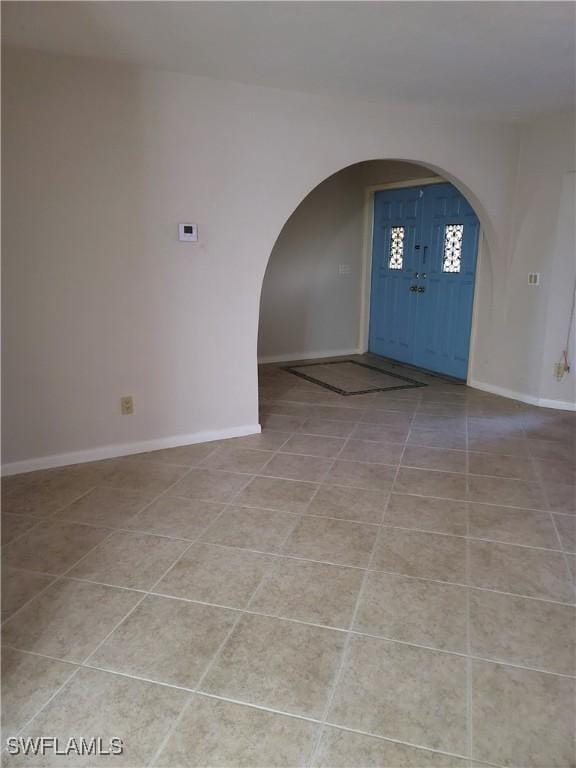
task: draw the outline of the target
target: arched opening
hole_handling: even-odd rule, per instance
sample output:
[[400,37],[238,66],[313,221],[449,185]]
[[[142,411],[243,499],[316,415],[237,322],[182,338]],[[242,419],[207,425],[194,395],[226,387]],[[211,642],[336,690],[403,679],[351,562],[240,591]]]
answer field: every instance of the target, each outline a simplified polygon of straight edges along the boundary
[[[286,221],[271,252],[263,282],[260,303],[258,358],[260,365],[285,364],[291,362],[364,355],[369,353],[464,380],[469,378],[488,318],[479,312],[478,296],[482,294],[482,306],[490,307],[492,292],[492,274],[489,244],[493,237],[491,226],[481,206],[465,185],[440,168],[404,160],[370,160],[347,166],[325,179],[306,196]],[[375,200],[384,197],[384,205],[396,206],[398,212],[409,190],[428,197],[430,210],[453,204],[468,209],[469,219],[477,224],[472,273],[466,286],[470,327],[452,332],[459,346],[459,364],[442,370],[430,354],[414,358],[395,352],[394,343],[379,346],[375,341],[375,300],[382,301],[374,285],[373,248],[392,248],[389,229],[386,244],[374,241]],[[428,300],[428,318],[421,308],[418,323],[430,328],[431,312],[441,312],[453,295],[446,293],[427,300],[439,284],[432,285],[428,268],[424,266],[420,254],[407,252],[421,247],[422,233],[409,234],[411,223],[407,219],[404,262],[394,277],[405,271],[403,287],[388,285],[387,302],[396,293],[402,298],[393,306],[399,322],[416,323],[409,307]],[[451,190],[453,202],[440,201],[440,189]],[[453,220],[448,216],[442,219],[443,229],[436,227],[438,237],[446,235],[446,225]],[[457,237],[470,228],[466,225],[452,225]],[[389,322],[391,315],[382,309],[380,321]],[[454,275],[444,274],[443,278],[455,283]],[[447,268],[460,272],[460,262]],[[426,291],[429,295],[414,297],[413,293]],[[445,319],[438,317],[435,324],[447,323]],[[437,250],[446,244],[437,242]],[[392,272],[386,269],[386,279]]]

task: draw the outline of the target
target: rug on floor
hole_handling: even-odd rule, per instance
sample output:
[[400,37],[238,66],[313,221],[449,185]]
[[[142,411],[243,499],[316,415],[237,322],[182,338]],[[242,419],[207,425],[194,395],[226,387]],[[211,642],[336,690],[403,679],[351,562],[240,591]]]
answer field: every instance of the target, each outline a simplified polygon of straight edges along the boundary
[[305,380],[345,396],[365,394],[373,392],[406,389],[427,386],[426,383],[386,370],[351,360],[338,361],[286,366],[285,370]]

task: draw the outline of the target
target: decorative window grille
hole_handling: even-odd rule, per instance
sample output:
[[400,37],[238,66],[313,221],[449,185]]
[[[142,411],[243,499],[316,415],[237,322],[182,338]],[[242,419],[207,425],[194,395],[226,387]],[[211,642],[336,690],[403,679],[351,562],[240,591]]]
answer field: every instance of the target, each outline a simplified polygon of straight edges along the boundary
[[464,226],[461,224],[446,225],[444,231],[444,244],[442,266],[442,271],[450,273],[458,273],[461,269],[462,243],[463,239],[463,232]]
[[403,264],[404,242],[404,236],[405,232],[404,227],[391,227],[390,248],[388,265],[389,269],[402,269]]

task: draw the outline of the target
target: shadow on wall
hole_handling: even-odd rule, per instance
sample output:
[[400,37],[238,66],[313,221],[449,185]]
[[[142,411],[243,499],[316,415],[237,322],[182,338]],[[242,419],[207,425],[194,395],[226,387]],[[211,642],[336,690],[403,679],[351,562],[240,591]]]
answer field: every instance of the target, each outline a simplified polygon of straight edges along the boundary
[[264,279],[261,297],[258,348],[258,359],[264,362],[353,353],[365,351],[359,348],[362,306],[366,187],[382,184],[436,177],[437,173],[424,166],[400,161],[366,161],[341,170],[318,185],[293,212],[283,228],[272,251]]

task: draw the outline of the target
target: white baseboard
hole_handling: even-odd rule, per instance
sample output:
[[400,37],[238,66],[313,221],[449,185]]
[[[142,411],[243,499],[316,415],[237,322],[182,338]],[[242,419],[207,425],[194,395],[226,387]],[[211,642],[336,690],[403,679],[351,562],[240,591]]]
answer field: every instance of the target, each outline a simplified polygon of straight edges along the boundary
[[522,402],[528,404],[540,407],[571,411],[576,411],[576,403],[574,402],[542,398],[524,393],[519,392],[487,383],[472,380],[468,382],[468,386],[484,391]]
[[363,353],[357,348],[347,348],[349,349],[331,350],[324,350],[320,351],[292,353],[277,355],[258,357],[258,364],[264,364],[305,360],[329,358],[350,355],[358,355]]
[[151,451],[244,436],[261,433],[261,428],[259,424],[254,424],[218,430],[207,431],[184,435],[178,435],[137,442],[110,445],[74,452],[52,455],[14,462],[2,465],[2,472],[4,476],[19,474],[39,470],[84,463],[119,457]]

